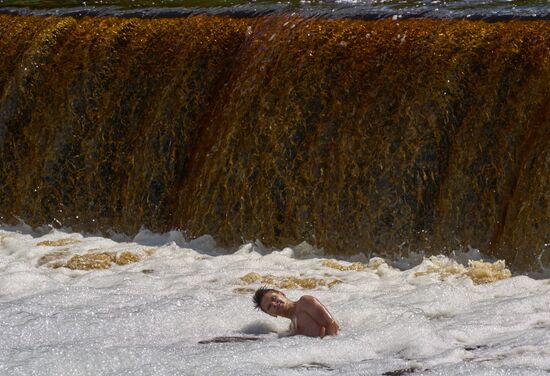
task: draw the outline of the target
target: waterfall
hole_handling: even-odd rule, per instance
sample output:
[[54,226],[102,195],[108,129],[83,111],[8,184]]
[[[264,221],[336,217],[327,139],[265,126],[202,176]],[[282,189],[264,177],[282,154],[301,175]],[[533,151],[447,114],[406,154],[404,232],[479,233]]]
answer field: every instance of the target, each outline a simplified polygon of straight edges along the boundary
[[158,231],[180,228],[192,236],[211,234],[224,245],[241,244],[243,239],[259,239],[267,245],[282,246],[306,241],[333,254],[349,255],[359,252],[392,256],[414,251],[436,254],[471,245],[496,258],[505,259],[515,270],[526,271],[550,265],[550,22],[541,20],[496,22],[428,19],[368,20],[312,18],[282,14],[248,18],[199,15],[179,18],[59,17],[0,15],[0,223],[23,221],[34,226],[49,224],[85,231],[118,231],[133,234],[142,226]]

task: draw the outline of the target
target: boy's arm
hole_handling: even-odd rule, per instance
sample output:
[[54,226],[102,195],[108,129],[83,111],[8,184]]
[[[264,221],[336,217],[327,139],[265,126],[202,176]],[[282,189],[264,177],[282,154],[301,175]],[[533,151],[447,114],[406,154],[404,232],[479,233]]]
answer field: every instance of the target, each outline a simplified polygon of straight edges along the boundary
[[307,295],[300,298],[300,302],[302,303],[305,310],[320,326],[324,327],[324,331],[326,335],[334,335],[338,334],[339,326],[323,304],[319,302],[316,298],[312,296]]

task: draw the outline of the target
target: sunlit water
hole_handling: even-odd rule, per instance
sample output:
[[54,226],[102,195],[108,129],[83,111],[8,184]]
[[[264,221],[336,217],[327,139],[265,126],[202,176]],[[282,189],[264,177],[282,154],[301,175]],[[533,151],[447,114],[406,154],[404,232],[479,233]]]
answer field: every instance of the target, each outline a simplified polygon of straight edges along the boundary
[[[258,244],[245,244],[232,255],[216,246],[210,237],[203,237],[187,243],[179,232],[158,235],[143,230],[134,239],[97,237],[54,230],[35,231],[21,227],[0,229],[0,375],[323,375],[407,375],[548,375],[550,368],[550,280],[516,276],[489,283],[476,284],[457,262],[442,256],[429,259],[412,268],[403,271],[380,259],[367,260],[359,256],[346,260],[333,260],[307,245],[271,251]],[[340,322],[340,336],[323,339],[285,336],[288,326],[287,320],[270,317],[253,309],[251,301],[252,291],[267,282],[285,286],[297,282],[309,286],[283,289],[293,300],[306,293],[318,297]],[[113,261],[109,269],[81,270],[68,268],[75,255],[110,254]],[[238,343],[198,343],[218,336],[257,336],[260,340]],[[472,249],[468,254],[457,255],[456,260],[479,257]],[[134,255],[124,262],[123,254]]]
[[306,16],[319,17],[337,17],[371,19],[391,17],[405,18],[414,17],[500,20],[519,19],[550,19],[550,3],[546,0],[0,0],[0,12],[23,14],[48,15],[87,16],[115,15],[126,17],[181,17],[197,14],[223,14],[241,16],[257,16],[281,13],[298,13]]

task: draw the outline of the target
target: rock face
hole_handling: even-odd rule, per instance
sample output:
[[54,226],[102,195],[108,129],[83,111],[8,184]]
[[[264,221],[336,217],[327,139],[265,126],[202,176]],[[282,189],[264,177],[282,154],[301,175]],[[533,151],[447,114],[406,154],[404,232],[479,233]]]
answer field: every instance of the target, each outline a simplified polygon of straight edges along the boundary
[[[377,21],[306,19],[288,16],[241,18],[200,16],[174,19],[27,17],[0,15],[2,34],[14,36],[0,41],[0,223],[16,223],[19,217],[31,225],[60,224],[82,231],[112,230],[134,234],[142,225],[157,232],[180,227],[193,236],[211,234],[224,245],[240,244],[243,239],[259,239],[265,244],[279,247],[304,241],[335,254],[368,253],[391,257],[413,251],[436,254],[469,245],[506,262],[515,270],[526,271],[550,266],[550,44],[550,23],[546,21],[483,22],[436,20]],[[99,268],[116,261],[106,254],[87,261],[75,259],[72,264]]]

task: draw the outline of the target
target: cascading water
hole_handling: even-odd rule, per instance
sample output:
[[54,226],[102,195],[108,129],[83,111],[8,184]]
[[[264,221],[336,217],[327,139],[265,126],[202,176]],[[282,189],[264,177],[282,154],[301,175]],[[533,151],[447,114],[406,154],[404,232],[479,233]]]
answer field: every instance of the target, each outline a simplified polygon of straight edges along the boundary
[[[334,375],[548,375],[550,364],[550,127],[550,8],[546,1],[441,1],[361,0],[357,1],[189,0],[0,0],[0,375]],[[289,336],[288,320],[254,310],[251,297],[261,285],[283,290],[292,301],[311,293],[333,314],[341,329],[337,337]]]
[[[378,21],[324,16],[328,5],[282,4],[296,11],[271,10],[272,14],[250,17],[246,5],[222,8],[136,8],[130,3],[107,3],[60,9],[48,2],[34,2],[35,8],[15,8],[23,2],[3,1],[1,10],[12,14],[0,16],[0,110],[0,220],[9,224],[21,219],[35,227],[46,223],[85,231],[112,230],[133,234],[142,226],[158,231],[180,228],[192,235],[211,234],[228,246],[242,243],[242,239],[258,239],[274,247],[306,241],[335,254],[367,253],[392,257],[412,250],[434,255],[469,245],[510,263],[515,270],[532,271],[549,264],[550,222],[549,187],[550,177],[550,26],[545,20],[542,2],[466,7],[460,2],[449,2],[445,10],[508,20],[518,8],[535,20],[487,22],[463,19],[405,18],[422,5],[436,13],[436,7],[423,3],[406,7],[397,2],[360,3],[354,14],[395,15]],[[333,6],[337,13],[350,12],[349,4]],[[234,16],[196,15],[223,11]],[[136,12],[148,12],[149,17],[135,18]]]

